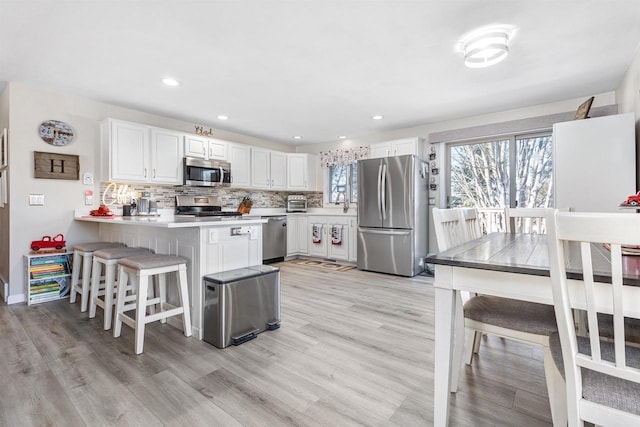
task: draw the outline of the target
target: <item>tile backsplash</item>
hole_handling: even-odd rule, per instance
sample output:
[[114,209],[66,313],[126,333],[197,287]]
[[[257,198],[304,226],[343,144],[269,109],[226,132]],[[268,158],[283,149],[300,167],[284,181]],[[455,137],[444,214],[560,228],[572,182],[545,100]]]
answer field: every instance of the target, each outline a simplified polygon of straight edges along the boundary
[[[238,206],[243,197],[250,196],[254,199],[254,208],[286,208],[286,197],[291,194],[300,194],[301,192],[271,191],[243,189],[239,189],[226,187],[211,187],[169,186],[138,184],[128,184],[129,191],[142,192],[150,192],[150,200],[157,201],[159,208],[175,208],[175,195],[208,195],[220,197],[223,209],[233,209]],[[323,199],[323,192],[302,192],[307,197],[309,208],[322,207]],[[101,182],[100,193],[100,199],[101,201],[108,184],[108,182]]]

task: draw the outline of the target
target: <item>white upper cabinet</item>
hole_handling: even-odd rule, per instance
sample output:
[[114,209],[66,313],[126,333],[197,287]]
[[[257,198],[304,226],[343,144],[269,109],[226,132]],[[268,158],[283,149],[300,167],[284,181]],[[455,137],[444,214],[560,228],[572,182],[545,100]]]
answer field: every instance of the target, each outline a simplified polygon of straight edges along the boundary
[[375,158],[404,155],[413,154],[422,157],[423,155],[423,146],[424,144],[423,139],[415,137],[416,138],[407,138],[396,140],[373,144],[370,145],[370,158]]
[[182,133],[118,120],[108,119],[103,124],[102,151],[102,177],[103,181],[117,180],[127,182],[148,182],[177,185],[182,184]]
[[188,157],[193,157],[209,159],[223,160],[227,160],[228,156],[227,152],[228,144],[226,141],[204,137],[197,135],[186,135],[184,139],[184,155]]
[[287,184],[287,154],[280,152],[272,151],[270,154],[271,184],[271,190],[286,190]]
[[316,189],[316,171],[318,162],[317,157],[311,154],[301,153],[288,153],[287,156],[288,161],[287,190],[294,191],[298,190],[303,191],[312,191]]
[[227,148],[228,156],[228,160],[231,165],[232,187],[248,188],[251,184],[251,170],[250,166],[251,162],[251,153],[250,146],[241,144],[228,143]]
[[103,140],[103,181],[117,180],[139,182],[146,182],[148,177],[149,154],[149,127],[133,123],[108,120],[104,125],[107,127],[106,141]]
[[215,139],[209,139],[208,146],[208,158],[211,159],[223,160],[227,160],[228,156],[227,155],[228,144],[226,141]]
[[151,148],[150,181],[160,183],[179,184],[183,184],[182,175],[183,170],[182,163],[183,153],[181,141],[183,137],[183,133],[159,128],[151,128]]
[[206,158],[207,154],[208,146],[208,142],[207,138],[199,136],[193,135],[185,135],[184,148],[184,152],[185,156],[189,157]]
[[[285,190],[287,186],[287,154],[256,147],[251,147],[251,187],[255,188],[277,190]],[[232,174],[233,172],[233,162],[232,164]]]

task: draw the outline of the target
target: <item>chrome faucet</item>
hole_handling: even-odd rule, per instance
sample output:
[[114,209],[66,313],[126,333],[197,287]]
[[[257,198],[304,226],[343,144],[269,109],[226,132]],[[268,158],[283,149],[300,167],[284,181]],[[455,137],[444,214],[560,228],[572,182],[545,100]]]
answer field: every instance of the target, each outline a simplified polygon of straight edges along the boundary
[[343,197],[343,213],[347,213],[349,208],[349,201],[347,197],[346,196],[346,192],[339,192],[336,198],[335,206],[336,204],[337,206],[340,202],[339,200],[341,194]]

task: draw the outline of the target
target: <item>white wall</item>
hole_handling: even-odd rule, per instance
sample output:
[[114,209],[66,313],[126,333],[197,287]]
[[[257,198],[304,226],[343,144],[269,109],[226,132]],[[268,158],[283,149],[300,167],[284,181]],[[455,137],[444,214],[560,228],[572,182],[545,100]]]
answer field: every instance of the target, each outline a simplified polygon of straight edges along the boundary
[[[7,297],[2,286],[3,281],[9,281],[9,255],[10,233],[10,217],[9,204],[5,204],[5,206],[0,208],[0,288],[0,293],[2,293],[3,299]],[[9,128],[9,90],[6,86],[1,89],[0,96],[0,132],[5,128]]]
[[[44,91],[17,83],[10,83],[8,87],[11,137],[10,142],[10,215],[9,264],[10,302],[22,301],[24,289],[23,256],[29,249],[30,242],[46,235],[64,234],[69,247],[80,242],[98,240],[97,227],[93,224],[73,222],[73,209],[84,207],[84,191],[91,188],[96,196],[100,194],[99,177],[100,120],[110,117],[189,132],[194,132],[194,124],[158,116],[73,96]],[[92,172],[96,178],[94,186],[86,186],[79,180],[34,179],[33,174],[33,151],[39,151],[78,155],[80,163],[80,176],[86,172]],[[46,120],[59,120],[70,124],[75,132],[74,142],[64,147],[54,147],[41,140],[38,134],[39,124]],[[214,136],[237,142],[261,146],[282,151],[291,151],[291,147],[229,132],[216,131]],[[45,194],[45,206],[29,206],[28,201],[31,193]],[[95,208],[98,203],[98,197],[94,197]],[[0,108],[0,122],[4,115]]]
[[637,189],[640,189],[640,47],[635,58],[616,91],[616,98],[618,101],[620,113],[635,112],[636,122],[636,183]]

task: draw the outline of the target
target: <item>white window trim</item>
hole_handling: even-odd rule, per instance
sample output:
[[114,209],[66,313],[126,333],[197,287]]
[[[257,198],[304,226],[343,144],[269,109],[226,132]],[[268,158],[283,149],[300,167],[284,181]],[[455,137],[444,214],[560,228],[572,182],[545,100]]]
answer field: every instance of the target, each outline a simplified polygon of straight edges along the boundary
[[[327,167],[323,175],[323,207],[328,208],[339,206],[342,206],[343,202],[339,202],[336,206],[336,202],[329,202],[330,190],[330,171],[331,169]],[[351,180],[347,178],[347,193],[350,194],[351,192]],[[357,206],[357,202],[353,202],[349,197],[349,205],[355,207]],[[352,164],[347,167],[352,168],[356,167],[356,164]]]

